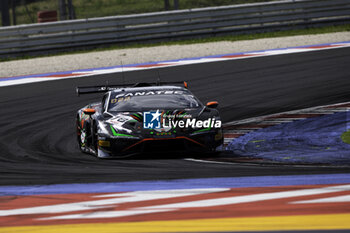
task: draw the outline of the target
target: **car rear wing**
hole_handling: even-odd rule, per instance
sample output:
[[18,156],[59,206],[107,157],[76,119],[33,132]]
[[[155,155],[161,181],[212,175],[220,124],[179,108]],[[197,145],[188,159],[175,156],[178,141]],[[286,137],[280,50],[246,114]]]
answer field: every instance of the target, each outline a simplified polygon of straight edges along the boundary
[[188,85],[186,81],[182,81],[180,82],[165,82],[145,83],[137,83],[131,84],[115,85],[95,86],[76,87],[76,92],[78,96],[82,94],[83,94],[104,93],[108,91],[116,90],[118,89],[130,87],[141,87],[154,86],[173,85],[180,85],[186,87],[184,88],[188,88]]

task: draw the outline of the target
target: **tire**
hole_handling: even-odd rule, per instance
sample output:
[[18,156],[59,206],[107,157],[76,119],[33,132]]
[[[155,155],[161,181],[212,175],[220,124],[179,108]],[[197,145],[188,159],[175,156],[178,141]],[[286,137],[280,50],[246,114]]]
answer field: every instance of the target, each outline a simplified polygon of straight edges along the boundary
[[79,120],[77,117],[76,124],[76,131],[78,146],[81,152],[87,153],[86,152],[86,150],[84,150],[84,145],[82,141],[81,136],[83,132],[83,131],[80,126],[79,121]]

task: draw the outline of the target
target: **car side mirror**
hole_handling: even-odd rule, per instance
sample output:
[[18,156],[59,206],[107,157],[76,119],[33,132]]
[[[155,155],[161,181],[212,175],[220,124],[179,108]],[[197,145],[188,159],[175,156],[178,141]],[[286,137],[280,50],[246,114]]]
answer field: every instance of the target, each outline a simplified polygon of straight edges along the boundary
[[92,115],[96,112],[96,110],[91,108],[87,108],[82,111],[87,115],[91,116]]
[[209,102],[205,105],[209,108],[218,108],[216,107],[220,104],[216,101],[212,101],[210,102]]

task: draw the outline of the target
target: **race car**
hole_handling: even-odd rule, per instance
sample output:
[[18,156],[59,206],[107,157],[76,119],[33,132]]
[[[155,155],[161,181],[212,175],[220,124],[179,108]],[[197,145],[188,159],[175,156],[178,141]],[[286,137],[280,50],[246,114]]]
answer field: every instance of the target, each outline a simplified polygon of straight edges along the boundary
[[188,152],[199,153],[213,153],[223,144],[223,137],[220,117],[217,108],[218,102],[212,101],[204,105],[188,90],[186,82],[166,83],[158,82],[154,83],[142,83],[119,85],[80,87],[76,88],[77,94],[104,93],[101,101],[89,104],[77,111],[76,128],[78,145],[82,152],[94,155],[100,158],[126,158],[137,154],[152,153]]

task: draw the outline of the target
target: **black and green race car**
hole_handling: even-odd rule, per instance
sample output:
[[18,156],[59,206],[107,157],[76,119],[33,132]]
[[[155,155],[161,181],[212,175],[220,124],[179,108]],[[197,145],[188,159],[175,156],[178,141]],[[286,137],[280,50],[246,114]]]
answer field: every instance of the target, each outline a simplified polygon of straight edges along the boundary
[[139,83],[131,85],[125,85],[82,87],[77,87],[77,94],[100,93],[105,92],[101,101],[89,104],[78,110],[76,123],[77,137],[79,147],[82,152],[92,154],[100,158],[126,158],[133,155],[143,153],[183,152],[214,153],[223,142],[223,137],[219,113],[216,108],[218,103],[213,101],[203,105],[187,88],[187,83],[183,81],[184,87],[177,86],[178,83],[158,83]]

